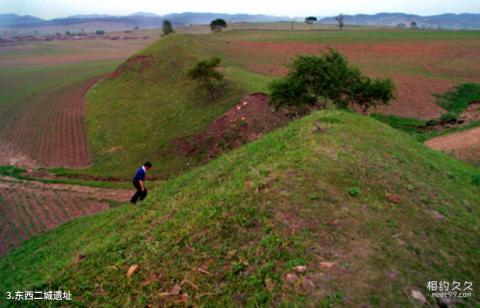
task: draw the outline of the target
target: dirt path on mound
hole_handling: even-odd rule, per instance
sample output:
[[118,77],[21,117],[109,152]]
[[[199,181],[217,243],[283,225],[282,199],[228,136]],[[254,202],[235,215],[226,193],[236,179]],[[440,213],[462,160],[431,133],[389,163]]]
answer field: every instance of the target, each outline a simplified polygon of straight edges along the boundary
[[476,162],[480,161],[480,127],[478,128],[470,129],[470,130],[439,137],[434,138],[427,141],[426,145],[435,150],[445,152],[454,156],[457,158],[468,161]]
[[7,177],[0,177],[0,256],[5,254],[25,240],[76,218],[95,214],[109,209],[111,202],[127,202],[132,192],[128,190],[116,190],[72,185],[48,184],[32,181],[25,181]]

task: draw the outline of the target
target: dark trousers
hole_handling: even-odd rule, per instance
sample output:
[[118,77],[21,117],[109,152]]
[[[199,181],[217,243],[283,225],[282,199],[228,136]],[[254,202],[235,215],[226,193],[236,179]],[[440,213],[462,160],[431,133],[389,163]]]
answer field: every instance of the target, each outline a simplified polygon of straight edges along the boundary
[[139,181],[133,181],[133,184],[136,189],[136,191],[134,195],[132,197],[130,201],[130,202],[134,204],[140,199],[140,201],[144,200],[147,195],[147,191],[146,187],[145,189],[142,193],[142,191]]

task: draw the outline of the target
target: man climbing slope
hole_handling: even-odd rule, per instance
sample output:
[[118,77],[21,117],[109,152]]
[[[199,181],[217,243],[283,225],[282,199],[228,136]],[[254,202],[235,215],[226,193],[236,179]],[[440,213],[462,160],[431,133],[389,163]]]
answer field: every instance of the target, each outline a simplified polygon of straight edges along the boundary
[[133,184],[136,189],[135,193],[132,197],[130,201],[132,204],[136,204],[139,198],[141,202],[143,200],[144,200],[147,195],[147,190],[144,185],[146,174],[150,168],[151,170],[152,165],[151,163],[147,161],[144,165],[138,168],[133,179]]

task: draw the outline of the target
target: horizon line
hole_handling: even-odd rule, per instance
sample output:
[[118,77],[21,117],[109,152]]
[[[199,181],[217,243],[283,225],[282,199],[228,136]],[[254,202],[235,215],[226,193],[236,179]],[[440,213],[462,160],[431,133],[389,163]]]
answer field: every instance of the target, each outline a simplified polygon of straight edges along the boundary
[[[271,17],[286,18],[297,18],[309,16],[313,16],[317,17],[326,18],[337,16],[338,15],[314,15],[312,14],[295,16],[283,15],[275,15],[263,13],[235,13],[215,12],[193,11],[172,12],[164,14],[160,14],[152,12],[144,11],[138,11],[130,13],[123,15],[115,15],[107,13],[87,13],[68,15],[67,16],[51,18],[49,19],[29,14],[22,15],[17,13],[10,12],[8,13],[4,13],[0,12],[0,15],[15,15],[21,17],[28,16],[38,18],[44,20],[50,20],[70,18],[79,16],[100,15],[104,15],[104,17],[129,17],[138,14],[152,14],[157,16],[142,16],[148,18],[159,17],[163,17],[168,15],[193,13],[194,14],[211,14],[236,15],[249,15],[253,16],[258,15],[262,15]],[[479,15],[480,12],[476,13],[468,12],[458,13],[446,12],[437,14],[429,15],[421,15],[414,13],[407,13],[398,11],[392,12],[382,11],[384,12],[370,13],[362,13],[348,14],[338,13],[347,16],[367,15],[372,16],[383,14],[398,14],[413,15],[421,17],[428,17],[446,15]]]

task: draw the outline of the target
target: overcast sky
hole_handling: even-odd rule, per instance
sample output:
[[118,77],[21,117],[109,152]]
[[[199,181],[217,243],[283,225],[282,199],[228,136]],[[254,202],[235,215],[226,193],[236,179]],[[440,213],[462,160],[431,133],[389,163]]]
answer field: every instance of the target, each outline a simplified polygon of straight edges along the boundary
[[323,16],[328,16],[340,13],[350,14],[363,13],[368,14],[382,12],[402,12],[423,15],[430,15],[446,13],[480,13],[480,0],[332,0],[328,1],[322,0],[295,0],[285,1],[279,0],[275,1],[257,0],[179,0],[0,0],[0,13],[14,13],[22,15],[26,14],[48,19],[80,14],[101,14],[126,15],[141,11],[159,14],[176,13],[188,11],[199,12],[234,13],[267,14],[285,16],[304,16],[308,15]]

